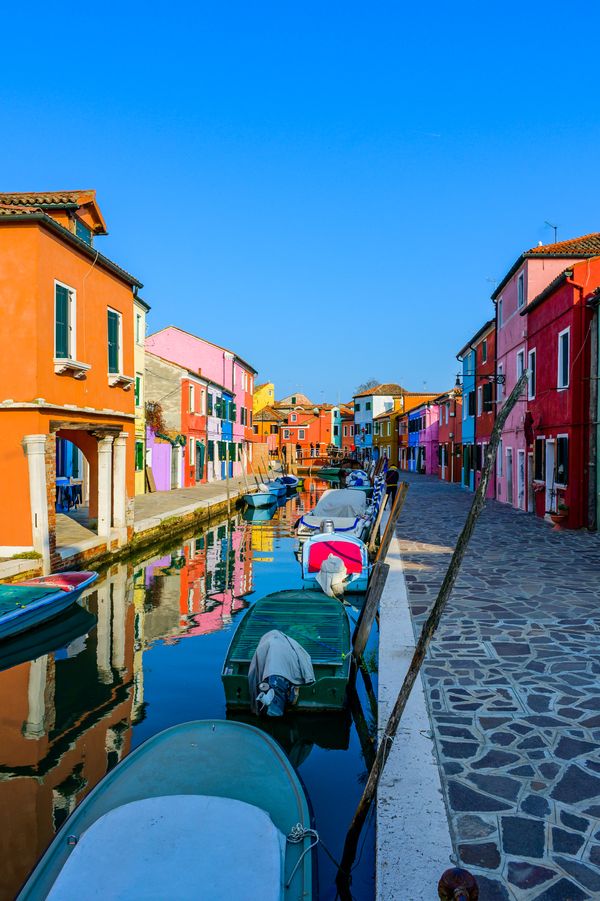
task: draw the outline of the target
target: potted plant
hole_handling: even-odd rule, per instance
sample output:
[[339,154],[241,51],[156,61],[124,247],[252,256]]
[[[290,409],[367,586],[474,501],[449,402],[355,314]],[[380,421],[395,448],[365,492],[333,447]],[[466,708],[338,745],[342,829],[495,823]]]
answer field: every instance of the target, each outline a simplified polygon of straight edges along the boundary
[[550,512],[550,517],[553,522],[556,526],[561,526],[567,518],[569,511],[569,506],[561,502],[557,506],[557,510],[554,512]]

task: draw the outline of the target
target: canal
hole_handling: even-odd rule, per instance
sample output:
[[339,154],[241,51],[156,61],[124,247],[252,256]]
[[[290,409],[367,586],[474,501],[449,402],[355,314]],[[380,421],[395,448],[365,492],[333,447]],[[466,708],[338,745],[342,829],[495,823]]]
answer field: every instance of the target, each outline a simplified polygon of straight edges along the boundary
[[[105,571],[73,615],[0,661],[0,817],[0,901],[11,901],[59,827],[96,783],[135,747],[154,734],[181,721],[226,717],[221,669],[233,631],[247,607],[270,592],[302,585],[292,525],[303,511],[312,508],[325,484],[307,480],[306,490],[288,500],[266,521],[262,511],[236,512],[172,546],[167,544],[142,560],[119,564]],[[340,858],[346,830],[363,789],[375,731],[376,702],[359,675],[356,695],[346,715],[297,715],[283,721],[249,720],[269,729],[285,750],[307,789],[321,840],[318,853],[319,899],[335,899],[335,860]],[[374,829],[372,816],[361,840],[352,882],[352,897],[364,901],[374,897]],[[376,636],[372,636],[365,657],[375,693],[377,689]],[[349,606],[350,619],[355,620],[359,610]],[[231,779],[243,779],[243,772],[231,773]],[[193,852],[193,835],[185,839]]]

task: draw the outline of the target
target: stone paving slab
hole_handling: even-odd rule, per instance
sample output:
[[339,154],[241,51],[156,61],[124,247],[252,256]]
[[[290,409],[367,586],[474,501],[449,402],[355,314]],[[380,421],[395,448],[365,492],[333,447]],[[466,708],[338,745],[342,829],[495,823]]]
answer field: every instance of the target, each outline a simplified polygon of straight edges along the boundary
[[[168,516],[179,515],[182,510],[186,512],[219,502],[227,497],[227,488],[225,480],[210,483],[197,485],[192,487],[175,489],[168,491],[159,491],[136,496],[134,503],[134,512],[135,528],[138,532],[140,523],[148,519],[158,517],[158,521]],[[242,477],[236,477],[229,480],[230,497],[233,501],[246,490],[244,481]]]
[[[561,901],[600,898],[600,536],[584,532],[558,532],[542,520],[489,500],[474,534],[456,586],[422,672],[447,806],[455,854],[480,880],[480,901]],[[472,494],[431,477],[404,474],[411,486],[397,531],[416,635],[437,592],[472,500]]]

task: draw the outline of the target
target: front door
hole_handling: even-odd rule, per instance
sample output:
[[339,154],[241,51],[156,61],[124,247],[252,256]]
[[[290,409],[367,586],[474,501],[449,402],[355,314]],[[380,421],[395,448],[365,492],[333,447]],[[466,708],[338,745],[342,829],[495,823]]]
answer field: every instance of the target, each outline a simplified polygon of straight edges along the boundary
[[533,473],[534,471],[533,454],[528,452],[527,461],[527,509],[529,513],[533,513],[534,511]]
[[545,509],[546,512],[556,512],[555,470],[555,444],[553,439],[546,441],[545,450],[545,476],[546,480]]
[[196,441],[196,465],[195,480],[198,482],[202,480],[204,471],[204,445],[201,441]]
[[173,446],[171,450],[171,488],[174,489],[179,487],[179,446]]
[[525,450],[518,450],[517,476],[518,482],[518,505],[519,509],[525,509]]
[[513,452],[511,447],[506,450],[506,469],[507,491],[507,502],[511,504],[513,503]]

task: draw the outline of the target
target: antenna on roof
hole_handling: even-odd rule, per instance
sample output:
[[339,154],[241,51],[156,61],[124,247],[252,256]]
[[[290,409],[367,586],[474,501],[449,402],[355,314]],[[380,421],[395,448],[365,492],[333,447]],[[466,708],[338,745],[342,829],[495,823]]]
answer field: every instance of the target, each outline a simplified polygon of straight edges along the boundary
[[485,281],[491,283],[494,287],[494,288],[499,284],[498,279],[491,277],[486,277]]
[[554,230],[554,243],[557,243],[557,234],[558,224],[554,224],[552,223],[547,220],[545,220],[545,225],[546,225]]

